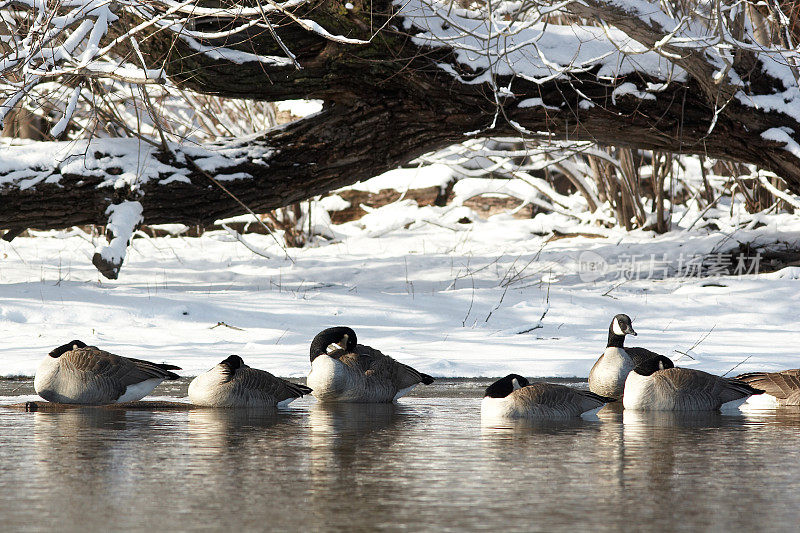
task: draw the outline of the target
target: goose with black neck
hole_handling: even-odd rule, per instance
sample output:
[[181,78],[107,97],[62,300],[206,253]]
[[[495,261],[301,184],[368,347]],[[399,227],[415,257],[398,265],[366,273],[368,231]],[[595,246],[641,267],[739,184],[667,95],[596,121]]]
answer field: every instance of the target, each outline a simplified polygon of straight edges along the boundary
[[310,349],[311,369],[307,381],[318,401],[329,402],[388,403],[395,401],[412,390],[421,383],[427,385],[433,383],[434,378],[396,360],[369,346],[358,344],[356,334],[352,328],[339,326],[325,329],[313,339]]
[[644,348],[634,347],[623,347],[627,335],[638,335],[632,326],[632,322],[629,316],[625,314],[618,314],[612,320],[609,326],[607,346],[603,353],[593,366],[589,374],[589,389],[593,392],[602,396],[619,399],[623,396],[626,378],[637,364],[660,355]]

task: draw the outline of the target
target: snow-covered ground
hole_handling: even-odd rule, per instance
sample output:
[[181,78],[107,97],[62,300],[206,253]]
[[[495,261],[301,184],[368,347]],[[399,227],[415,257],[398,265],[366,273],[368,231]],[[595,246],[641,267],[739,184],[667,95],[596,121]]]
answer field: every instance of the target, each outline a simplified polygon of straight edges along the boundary
[[[76,338],[119,354],[181,365],[186,376],[200,373],[235,352],[249,364],[283,376],[304,376],[309,369],[308,343],[319,330],[332,325],[352,325],[361,340],[435,377],[502,376],[511,371],[531,376],[586,376],[604,346],[610,320],[615,313],[629,313],[640,336],[628,340],[679,359],[679,364],[718,373],[763,369],[772,370],[800,366],[800,349],[797,345],[800,271],[792,267],[770,274],[754,275],[752,261],[743,261],[740,276],[698,277],[692,265],[702,253],[721,252],[720,261],[736,264],[738,257],[724,254],[740,242],[800,241],[800,218],[788,215],[761,216],[757,224],[730,218],[716,220],[720,230],[677,230],[666,235],[582,226],[557,213],[519,220],[503,213],[484,221],[458,202],[448,207],[418,207],[413,202],[402,200],[371,212],[361,220],[327,228],[323,209],[316,218],[317,227],[334,238],[333,242],[289,251],[291,262],[270,236],[247,234],[244,238],[251,248],[265,251],[271,258],[258,256],[224,230],[199,237],[134,238],[118,281],[105,280],[90,263],[96,244],[83,231],[49,232],[0,244],[0,334],[3,340],[0,376],[33,375],[39,360],[53,347]],[[437,180],[407,172],[393,175],[391,182],[402,184],[403,176],[424,186]],[[551,240],[553,230],[598,234]]]

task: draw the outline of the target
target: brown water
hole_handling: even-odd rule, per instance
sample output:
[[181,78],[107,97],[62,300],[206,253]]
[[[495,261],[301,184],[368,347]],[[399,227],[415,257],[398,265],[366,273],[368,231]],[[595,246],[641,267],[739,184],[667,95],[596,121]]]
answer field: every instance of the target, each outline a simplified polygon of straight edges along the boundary
[[[478,398],[485,382],[439,382],[422,397],[405,398],[396,406],[350,405],[327,409],[310,399],[295,402],[289,410],[270,415],[228,410],[142,411],[77,408],[58,413],[0,410],[0,527],[3,531],[152,530],[308,531],[393,530],[623,530],[747,530],[796,531],[800,522],[800,410],[761,411],[738,415],[671,416],[608,412],[595,419],[536,425],[481,426]],[[0,386],[4,398],[29,389],[13,381]]]

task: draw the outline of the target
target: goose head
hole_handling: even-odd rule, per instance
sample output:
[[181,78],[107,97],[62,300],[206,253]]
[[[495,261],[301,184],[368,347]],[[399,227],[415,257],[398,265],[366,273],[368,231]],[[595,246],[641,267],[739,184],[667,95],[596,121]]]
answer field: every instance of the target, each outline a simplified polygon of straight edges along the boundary
[[310,348],[310,358],[312,362],[320,355],[327,355],[331,357],[337,358],[346,353],[350,353],[356,350],[357,338],[353,329],[341,326],[337,327],[328,328],[318,333],[312,341]]
[[79,340],[73,340],[69,342],[50,351],[48,355],[53,358],[57,358],[65,353],[78,348],[86,348],[87,346],[85,343]]
[[511,394],[513,391],[529,385],[529,381],[524,377],[517,374],[509,374],[494,383],[487,388],[484,395],[485,397],[498,398],[504,398]]
[[608,346],[622,348],[624,341],[626,335],[637,335],[632,326],[632,322],[629,316],[625,314],[618,314],[613,318],[609,327]]
[[644,361],[634,368],[634,372],[643,376],[649,376],[658,371],[670,368],[674,368],[673,362],[665,356],[660,355],[658,356]]
[[227,367],[230,371],[234,371],[242,367],[246,367],[243,360],[240,356],[234,354],[227,357],[227,358],[220,362],[220,365]]

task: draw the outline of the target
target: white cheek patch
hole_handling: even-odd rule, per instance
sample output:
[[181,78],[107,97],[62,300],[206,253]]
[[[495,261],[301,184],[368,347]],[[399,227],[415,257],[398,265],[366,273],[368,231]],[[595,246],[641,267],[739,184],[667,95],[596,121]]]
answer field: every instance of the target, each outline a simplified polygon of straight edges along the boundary
[[327,346],[326,350],[327,354],[329,354],[334,352],[338,350],[343,350],[343,349],[340,345],[336,343],[333,343]]
[[518,389],[522,388],[520,384],[517,379],[518,378],[513,378],[512,381],[512,386],[514,390],[518,390]]
[[348,334],[344,334],[342,340],[337,343],[333,343],[329,345],[326,349],[327,355],[338,350],[344,350],[347,346],[349,338]]
[[612,327],[612,331],[617,335],[625,335],[619,324],[618,319],[615,317],[613,321]]

